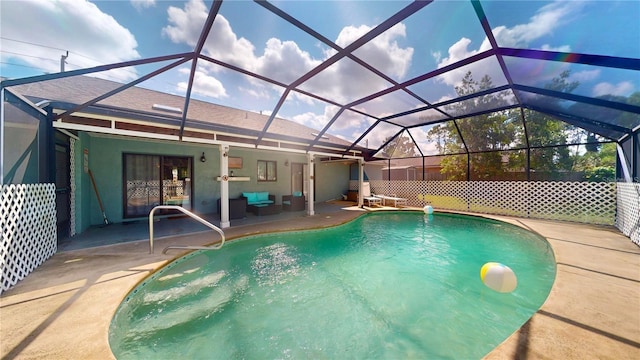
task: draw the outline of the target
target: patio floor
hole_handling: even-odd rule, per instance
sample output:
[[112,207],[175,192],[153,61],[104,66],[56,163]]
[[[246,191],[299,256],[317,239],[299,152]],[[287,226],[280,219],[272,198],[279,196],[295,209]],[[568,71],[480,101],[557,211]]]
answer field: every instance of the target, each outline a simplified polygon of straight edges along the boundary
[[[156,248],[155,254],[149,254],[148,223],[143,222],[129,225],[111,225],[90,230],[71,242],[61,242],[58,252],[30,275],[0,297],[0,356],[4,359],[18,358],[23,359],[59,358],[106,359],[113,358],[108,343],[108,331],[111,318],[127,292],[141,280],[181,253],[176,251],[164,256],[161,249],[170,244],[201,245],[209,242],[201,231],[207,229],[188,218],[155,222]],[[537,313],[485,359],[640,359],[640,248],[614,228],[571,223],[493,216],[486,216],[525,227],[546,237],[554,251],[557,262],[557,277],[548,299]],[[259,217],[248,217],[233,224],[225,232],[229,239],[255,233],[331,226],[351,220],[365,212],[349,203],[318,204],[315,216],[307,216],[302,212]],[[123,242],[114,244],[114,236]]]

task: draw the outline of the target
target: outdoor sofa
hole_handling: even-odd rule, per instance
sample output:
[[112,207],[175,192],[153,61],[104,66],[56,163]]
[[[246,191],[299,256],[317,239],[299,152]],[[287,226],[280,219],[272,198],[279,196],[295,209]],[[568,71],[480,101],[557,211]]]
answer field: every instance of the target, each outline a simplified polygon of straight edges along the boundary
[[247,202],[247,211],[252,213],[257,216],[277,214],[282,211],[282,205],[276,204],[275,201],[275,195],[271,194],[268,192],[243,192],[241,197],[246,198]]

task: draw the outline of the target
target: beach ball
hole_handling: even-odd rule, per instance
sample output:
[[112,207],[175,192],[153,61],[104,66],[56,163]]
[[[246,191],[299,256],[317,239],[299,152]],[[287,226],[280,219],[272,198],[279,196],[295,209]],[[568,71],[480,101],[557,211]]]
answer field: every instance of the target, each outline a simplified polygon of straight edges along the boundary
[[426,214],[431,214],[433,213],[433,209],[432,206],[428,205],[426,205],[423,209]]
[[517,278],[514,272],[507,266],[503,264],[495,262],[490,262],[483,265],[480,272],[480,276],[483,283],[488,287],[498,292],[505,293],[512,292],[517,286]]

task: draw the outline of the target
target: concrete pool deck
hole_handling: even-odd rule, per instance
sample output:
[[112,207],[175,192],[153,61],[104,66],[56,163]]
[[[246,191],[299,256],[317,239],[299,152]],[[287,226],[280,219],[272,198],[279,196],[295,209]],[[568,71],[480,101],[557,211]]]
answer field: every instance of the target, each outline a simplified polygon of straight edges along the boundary
[[[480,215],[516,224],[536,232],[545,237],[552,246],[557,262],[557,276],[548,299],[533,317],[485,358],[492,359],[640,359],[640,248],[613,227],[497,216]],[[108,332],[111,318],[126,294],[141,280],[180,254],[177,250],[163,256],[162,249],[169,244],[200,245],[208,243],[202,233],[156,239],[155,254],[149,254],[148,240],[57,253],[23,280],[0,296],[0,356],[4,359],[114,359],[109,347]],[[255,233],[331,226],[351,220],[364,213],[361,209],[346,207],[342,210],[303,217],[228,228],[224,231],[230,239]]]

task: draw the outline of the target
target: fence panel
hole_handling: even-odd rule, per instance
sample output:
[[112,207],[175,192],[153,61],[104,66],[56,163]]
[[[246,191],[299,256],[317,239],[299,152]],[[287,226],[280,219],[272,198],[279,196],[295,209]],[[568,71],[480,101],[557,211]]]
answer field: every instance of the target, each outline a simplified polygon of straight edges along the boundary
[[526,217],[529,215],[530,199],[530,183],[522,181],[477,181],[475,182],[470,182],[470,187],[469,210],[476,212],[503,215]]
[[619,230],[627,236],[635,243],[640,245],[640,183],[617,183],[617,201],[618,205],[617,209],[616,226]]
[[7,290],[25,277],[55,253],[57,249],[56,204],[55,184],[12,184],[2,186],[2,192],[0,206],[0,226],[2,230],[2,238],[0,244],[0,266],[2,274],[0,292],[1,293]]
[[470,183],[465,181],[427,181],[425,185],[423,199],[424,197],[426,203],[430,203],[434,207],[452,210],[467,211],[469,210],[469,193]]
[[581,222],[585,223],[613,225],[615,221],[616,202],[615,193],[616,183],[578,182],[531,182],[531,200],[530,217],[535,218]]
[[[409,206],[422,207],[427,204],[442,209],[545,219],[571,221],[595,224],[614,225],[616,217],[616,183],[594,182],[545,182],[503,181],[406,181],[370,180],[371,191],[378,194],[395,195],[406,199]],[[349,188],[358,189],[358,181],[352,181]]]

